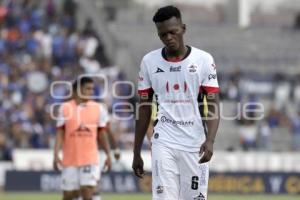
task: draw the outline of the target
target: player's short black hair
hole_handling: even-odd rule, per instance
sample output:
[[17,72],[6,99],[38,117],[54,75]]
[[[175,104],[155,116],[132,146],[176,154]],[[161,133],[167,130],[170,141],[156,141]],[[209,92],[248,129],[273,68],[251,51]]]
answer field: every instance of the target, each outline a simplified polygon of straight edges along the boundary
[[181,20],[181,14],[180,10],[176,7],[171,5],[163,7],[162,7],[158,9],[153,17],[153,22],[156,23],[162,22],[167,20],[173,17],[177,17],[176,18]]
[[76,91],[78,86],[82,86],[81,87],[87,83],[94,83],[94,81],[91,77],[83,76],[84,77],[80,77],[75,80],[72,85],[73,91]]

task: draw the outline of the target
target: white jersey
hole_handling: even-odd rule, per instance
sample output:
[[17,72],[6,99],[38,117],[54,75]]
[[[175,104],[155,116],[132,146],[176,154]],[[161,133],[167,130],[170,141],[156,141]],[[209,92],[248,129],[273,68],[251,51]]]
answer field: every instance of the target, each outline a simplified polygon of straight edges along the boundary
[[217,93],[219,89],[216,72],[216,67],[212,56],[208,53],[194,47],[188,47],[189,51],[184,59],[178,62],[173,62],[167,61],[164,55],[164,51],[162,48],[153,51],[144,56],[141,65],[139,74],[138,91],[141,96],[145,95],[153,91],[158,104],[157,120],[154,127],[154,133],[152,139],[152,143],[156,143],[165,145],[171,148],[192,152],[198,151],[206,136],[198,106],[197,100],[199,93],[203,92],[208,93]]

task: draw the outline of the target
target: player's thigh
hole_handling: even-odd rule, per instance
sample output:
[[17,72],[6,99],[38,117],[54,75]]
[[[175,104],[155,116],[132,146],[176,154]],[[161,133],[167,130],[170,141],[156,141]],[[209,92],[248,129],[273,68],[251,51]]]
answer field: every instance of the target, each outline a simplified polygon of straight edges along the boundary
[[176,151],[160,145],[154,144],[152,147],[152,190],[153,200],[167,200],[171,199],[174,200],[178,200],[179,196],[179,171],[176,159]]
[[100,170],[100,166],[98,165],[88,165],[80,167],[80,177],[79,175],[80,186],[82,187],[86,186],[93,187],[97,186],[98,183],[100,179],[101,174]]
[[80,191],[78,190],[74,190],[76,191],[63,191],[63,200],[72,200],[76,199],[80,197]]
[[180,193],[180,200],[190,199],[201,200],[206,200],[207,198],[208,183],[209,173],[209,164],[207,163],[200,164],[198,163],[200,158],[198,152],[193,153],[189,152],[181,152],[180,155],[180,184],[181,188]]
[[92,199],[94,191],[95,191],[95,187],[93,186],[82,186],[80,189],[82,199],[84,200],[87,199]]
[[63,168],[62,172],[61,187],[63,191],[66,191],[66,193],[75,191],[80,189],[79,180],[79,171],[77,167],[67,167]]

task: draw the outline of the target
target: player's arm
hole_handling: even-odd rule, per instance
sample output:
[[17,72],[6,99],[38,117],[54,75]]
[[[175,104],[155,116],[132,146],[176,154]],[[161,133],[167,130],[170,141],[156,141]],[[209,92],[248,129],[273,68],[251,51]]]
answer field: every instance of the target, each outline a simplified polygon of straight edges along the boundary
[[64,129],[62,128],[58,128],[57,132],[56,133],[55,140],[54,151],[54,155],[53,166],[55,170],[59,170],[59,167],[62,163],[61,159],[59,157],[59,153],[62,147],[64,135]]
[[139,73],[138,90],[140,97],[139,102],[137,106],[136,111],[137,116],[136,117],[135,132],[134,147],[133,151],[134,155],[133,160],[132,167],[136,176],[140,178],[142,178],[144,173],[143,162],[141,155],[141,150],[142,146],[149,124],[151,118],[152,106],[153,91],[151,81],[146,62],[145,57],[144,57],[141,63],[140,69]]
[[214,143],[218,128],[220,119],[220,115],[219,98],[219,94],[217,93],[211,93],[213,94],[208,94],[206,100],[207,98],[207,107],[208,111],[206,119],[207,133],[207,140],[212,142],[213,143]]
[[106,155],[105,166],[106,168],[107,166],[107,170],[110,170],[111,168],[111,160],[110,151],[110,147],[108,139],[107,134],[104,128],[99,128],[98,131],[98,141],[100,145],[104,151]]
[[205,61],[203,77],[203,81],[201,84],[201,89],[204,94],[206,94],[206,104],[207,112],[204,117],[202,112],[202,118],[203,116],[206,130],[206,139],[204,143],[200,146],[200,152],[201,158],[199,162],[204,163],[210,161],[213,154],[213,147],[218,128],[219,123],[220,119],[219,98],[219,87],[217,79],[216,65],[214,63],[213,57],[209,55]]
[[140,155],[141,151],[141,146],[142,148],[143,141],[147,132],[148,127],[150,122],[152,110],[152,100],[153,94],[152,92],[148,94],[150,95],[142,95],[140,98],[140,100],[137,109],[137,116],[135,128],[135,132],[134,149],[134,155]]
[[97,137],[98,139],[98,143],[103,149],[106,155],[106,159],[104,164],[104,168],[108,168],[106,169],[109,170],[111,169],[111,162],[110,147],[109,142],[106,131],[109,119],[108,114],[107,108],[104,105],[100,104],[99,103],[100,115],[98,123],[98,133]]
[[137,107],[137,116],[135,128],[135,132],[134,149],[133,151],[134,155],[133,165],[132,166],[135,173],[138,177],[142,178],[143,174],[144,174],[143,165],[143,161],[141,157],[141,150],[144,138],[145,138],[151,117],[152,109],[152,102],[153,92],[150,92],[146,94],[141,94],[139,103]]
[[207,131],[206,140],[202,145],[200,149],[200,154],[204,153],[203,154],[200,160],[200,163],[204,163],[210,161],[211,158],[213,154],[213,146],[217,132],[220,119],[219,108],[219,94],[217,93],[211,93],[213,94],[209,94],[206,96],[207,106],[207,114],[204,118],[204,120],[206,127]]
[[203,94],[199,95],[198,99],[199,105],[199,109],[201,116],[203,122],[205,127],[206,132],[206,139],[213,142],[214,143],[218,127],[220,114],[219,113],[219,94],[217,93],[213,93],[204,95]]
[[59,170],[60,165],[61,167],[62,162],[60,158],[59,157],[59,153],[62,147],[64,141],[65,125],[65,121],[63,111],[63,105],[61,105],[58,110],[58,117],[56,123],[57,130],[55,138],[54,153],[53,166],[55,170]]
[[108,136],[109,141],[113,150],[118,149],[118,145],[115,137],[113,133],[110,128],[110,123],[108,122],[106,131]]
[[111,130],[110,125],[110,123],[108,122],[106,131],[107,133],[108,138],[112,148],[114,155],[115,159],[118,160],[120,159],[120,151],[115,135]]

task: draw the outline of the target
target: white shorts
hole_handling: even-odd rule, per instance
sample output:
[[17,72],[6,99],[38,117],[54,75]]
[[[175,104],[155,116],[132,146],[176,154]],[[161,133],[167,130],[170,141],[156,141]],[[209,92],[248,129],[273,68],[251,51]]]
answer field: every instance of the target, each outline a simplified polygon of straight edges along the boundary
[[81,186],[97,186],[98,183],[100,179],[101,174],[99,165],[86,165],[88,166],[74,167],[67,167],[63,168],[62,172],[62,176],[61,180],[62,182],[61,186],[63,191],[71,191],[80,189]]
[[209,175],[209,167],[208,163],[200,164],[198,162],[200,158],[198,152],[188,152],[169,148],[155,143],[152,147],[152,192],[153,200],[207,200],[208,181]]

